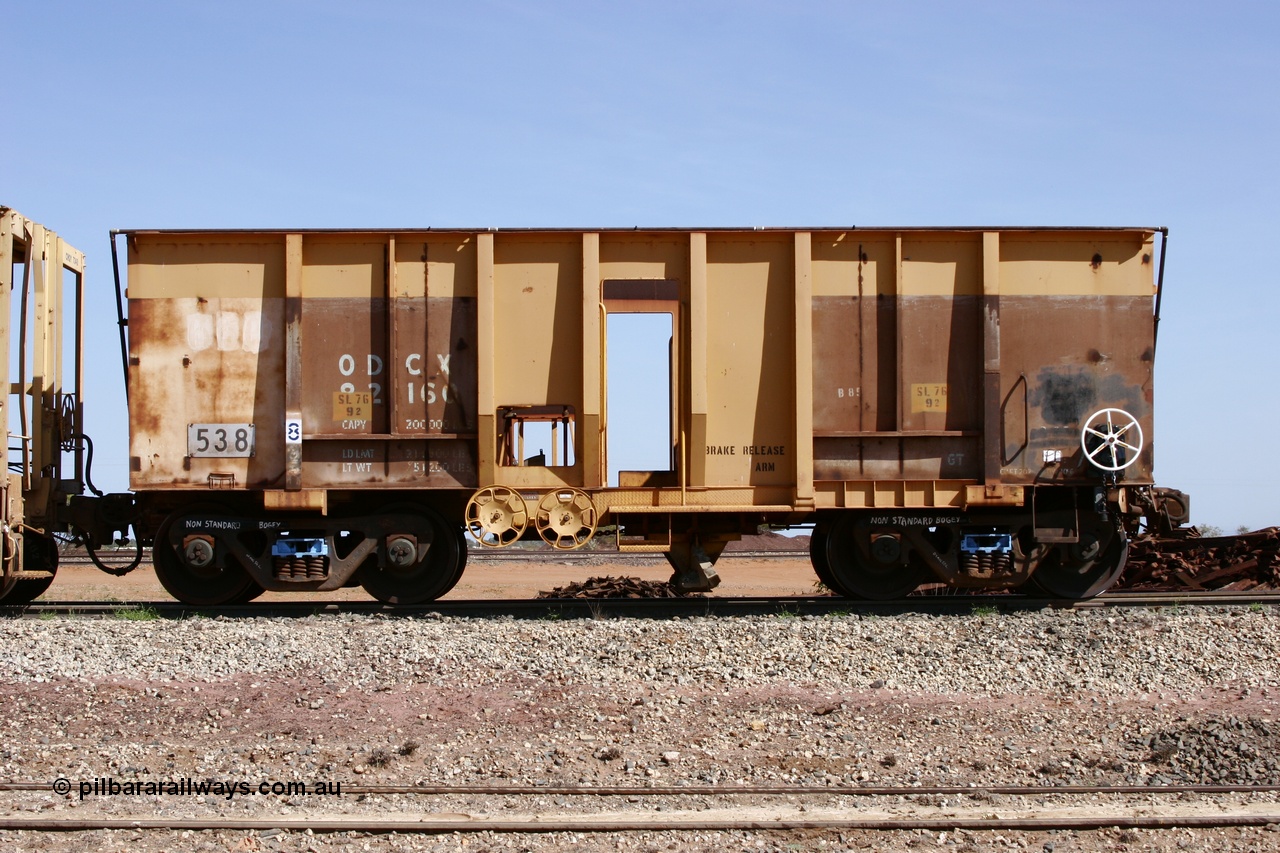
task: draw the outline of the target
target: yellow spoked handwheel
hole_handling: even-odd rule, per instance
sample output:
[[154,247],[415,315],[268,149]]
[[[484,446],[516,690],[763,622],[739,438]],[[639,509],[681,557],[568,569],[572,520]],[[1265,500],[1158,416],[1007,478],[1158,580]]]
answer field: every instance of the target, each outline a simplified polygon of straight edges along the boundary
[[557,549],[566,550],[578,548],[587,543],[595,532],[597,521],[597,513],[594,503],[586,493],[574,488],[563,488],[548,493],[539,501],[535,514],[535,526],[542,539]]
[[518,492],[506,486],[495,485],[480,489],[470,499],[466,508],[466,526],[471,535],[483,546],[497,548],[506,546],[520,539],[528,524],[528,511],[524,500]]

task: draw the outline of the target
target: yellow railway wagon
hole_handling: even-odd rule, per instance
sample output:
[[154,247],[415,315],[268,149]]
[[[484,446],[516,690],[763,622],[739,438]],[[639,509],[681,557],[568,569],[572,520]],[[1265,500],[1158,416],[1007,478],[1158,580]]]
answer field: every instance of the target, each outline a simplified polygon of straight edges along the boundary
[[81,493],[86,473],[83,449],[82,352],[79,332],[83,310],[84,255],[53,231],[11,209],[0,205],[0,375],[7,376],[8,392],[0,396],[0,420],[6,433],[7,474],[0,482],[0,599],[6,604],[25,604],[50,587],[58,564],[58,547],[53,535],[71,530],[59,513],[71,496]]
[[[684,589],[710,589],[718,580],[714,565],[726,542],[766,525],[814,523],[813,568],[831,588],[850,597],[895,598],[930,580],[964,587],[1027,588],[1067,598],[1095,595],[1117,579],[1136,525],[1185,517],[1185,497],[1152,488],[1152,386],[1158,292],[1154,228],[816,229],[127,231],[130,467],[143,538],[153,541],[156,570],[170,593],[192,604],[247,600],[264,589],[325,590],[358,583],[383,602],[420,603],[448,592],[466,565],[465,529],[488,548],[538,536],[555,548],[580,548],[604,525],[614,529],[620,549],[664,552]],[[658,470],[609,472],[608,358],[652,358],[652,381],[668,389],[669,408],[653,422],[669,435],[669,461]],[[655,314],[671,331],[648,354],[615,353],[608,344],[610,315]]]

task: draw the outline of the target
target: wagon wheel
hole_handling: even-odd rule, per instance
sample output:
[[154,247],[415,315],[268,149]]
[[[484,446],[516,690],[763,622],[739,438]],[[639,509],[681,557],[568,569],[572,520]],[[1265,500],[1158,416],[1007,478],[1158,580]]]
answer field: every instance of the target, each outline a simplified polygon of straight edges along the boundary
[[239,596],[227,603],[236,605],[247,604],[253,601],[265,593],[267,590],[251,578],[251,582]]
[[838,586],[828,564],[826,552],[829,535],[830,523],[823,519],[816,524],[810,539],[810,560],[815,573],[821,583],[834,593],[848,597]]
[[439,594],[437,598],[445,595],[454,588],[464,574],[468,557],[468,547],[466,531],[463,526],[453,526],[455,537],[457,541],[458,553],[452,579]]
[[1104,592],[1116,583],[1125,568],[1128,552],[1128,540],[1122,527],[1116,522],[1107,522],[1095,513],[1082,513],[1078,542],[1054,547],[1024,585],[1024,591],[1042,593],[1048,597],[1078,600],[1091,598]]
[[1116,408],[1104,408],[1094,413],[1087,418],[1081,431],[1081,447],[1089,462],[1103,471],[1116,472],[1127,468],[1136,462],[1144,444],[1142,429],[1136,418],[1125,410]]
[[58,565],[57,542],[53,539],[28,532],[22,536],[23,571],[48,571],[49,575],[32,578],[20,577],[14,581],[10,590],[0,598],[0,603],[7,605],[27,605],[48,589],[53,582]]
[[434,511],[424,506],[403,504],[389,506],[382,510],[383,515],[404,517],[403,529],[388,537],[384,565],[379,566],[374,558],[365,563],[360,570],[360,583],[367,592],[379,601],[389,604],[415,604],[433,600],[447,592],[456,582],[465,563],[465,545],[456,528]]
[[160,526],[155,535],[152,548],[152,558],[157,578],[168,593],[182,603],[199,606],[213,606],[240,602],[257,584],[243,567],[228,554],[224,559],[224,566],[218,567],[215,560],[203,567],[189,565],[169,538],[172,528],[179,520],[195,515],[229,514],[225,507],[210,506],[189,508],[172,513]]
[[832,578],[833,588],[846,597],[876,600],[886,600],[904,597],[928,578],[928,570],[917,561],[909,560],[905,563],[894,554],[886,553],[884,549],[870,547],[871,543],[862,541],[866,536],[860,531],[855,515],[847,513],[836,518],[825,531],[821,541],[815,546],[820,548],[825,565],[817,557],[813,560],[816,571],[821,564]]
[[479,490],[469,500],[465,512],[466,528],[482,546],[495,548],[504,547],[520,539],[528,524],[528,514],[525,502],[519,493],[506,486],[494,485]]
[[548,493],[539,501],[535,514],[535,526],[542,539],[561,551],[578,548],[587,543],[595,532],[597,521],[597,512],[591,498],[579,489],[565,488]]

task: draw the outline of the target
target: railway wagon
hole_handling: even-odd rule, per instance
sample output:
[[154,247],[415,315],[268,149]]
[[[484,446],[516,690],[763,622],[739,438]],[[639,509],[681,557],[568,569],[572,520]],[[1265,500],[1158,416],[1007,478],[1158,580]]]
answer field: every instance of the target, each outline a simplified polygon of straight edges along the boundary
[[[852,597],[895,598],[927,581],[972,588],[1021,588],[1073,599],[1097,594],[1117,579],[1137,525],[1185,521],[1186,497],[1153,488],[1152,385],[1158,309],[1155,228],[618,229],[126,231],[130,483],[138,504],[135,525],[168,592],[197,605],[247,600],[264,590],[326,590],[358,584],[385,603],[420,603],[447,593],[466,567],[466,529],[485,548],[541,537],[551,548],[580,548],[604,526],[622,549],[662,552],[684,590],[711,589],[718,581],[715,564],[727,542],[765,526],[813,523],[812,560],[817,575],[836,592]],[[609,472],[610,428],[607,387],[610,316],[649,313],[670,328],[643,358],[670,393],[654,429],[667,434],[668,459],[653,470]]]
[[[69,522],[60,514],[69,499],[82,493],[86,469],[82,395],[83,364],[79,333],[83,309],[85,256],[53,231],[11,209],[0,205],[0,375],[5,377],[9,388],[0,397],[0,423],[5,432],[6,475],[0,482],[0,602],[26,603],[43,593],[52,584],[59,559],[54,534],[70,532]],[[97,516],[110,526],[110,511],[102,512],[113,501],[102,501]]]

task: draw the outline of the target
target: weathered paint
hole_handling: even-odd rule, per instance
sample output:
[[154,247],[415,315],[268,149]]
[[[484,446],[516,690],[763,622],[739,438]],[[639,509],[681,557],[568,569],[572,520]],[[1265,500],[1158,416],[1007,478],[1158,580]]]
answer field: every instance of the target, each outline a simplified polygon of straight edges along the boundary
[[[135,232],[129,240],[134,489],[207,489],[212,474],[231,474],[237,489],[467,489],[499,482],[531,493],[572,486],[593,492],[600,508],[692,510],[758,506],[795,511],[834,506],[960,506],[973,486],[1100,482],[1095,472],[1080,467],[1079,421],[1095,409],[1113,406],[1133,412],[1149,440],[1138,463],[1124,472],[1125,483],[1151,482],[1152,231],[1145,229],[925,229],[917,230],[780,230],[267,232]],[[673,471],[636,472],[625,487],[602,487],[607,429],[603,321],[609,311],[662,311],[673,315]],[[504,411],[557,406],[573,414],[573,465],[504,464],[498,446]],[[255,423],[260,451],[250,460],[186,458],[187,423]],[[283,430],[295,394],[303,434],[292,482]],[[298,363],[289,368],[289,277],[296,266]]]

